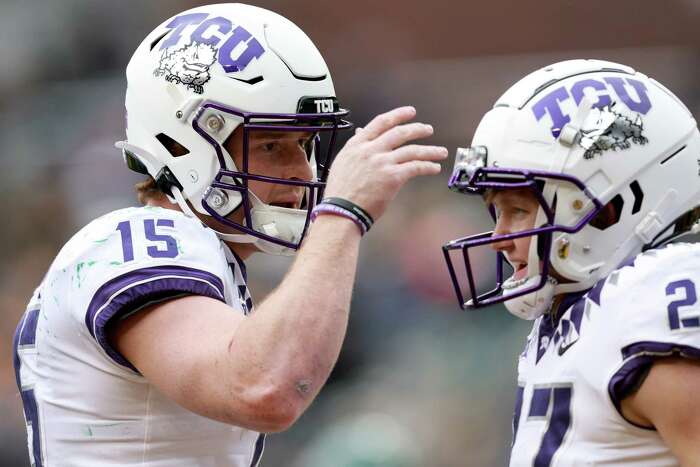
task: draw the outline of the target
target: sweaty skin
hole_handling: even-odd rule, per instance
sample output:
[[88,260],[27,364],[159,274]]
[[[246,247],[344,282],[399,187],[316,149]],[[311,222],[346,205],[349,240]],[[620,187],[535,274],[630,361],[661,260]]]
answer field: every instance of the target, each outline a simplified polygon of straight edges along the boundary
[[[189,296],[154,305],[122,321],[112,333],[112,343],[149,381],[168,397],[189,410],[213,419],[261,432],[281,431],[292,425],[310,404],[325,382],[337,359],[346,331],[361,235],[357,226],[349,219],[323,214],[313,223],[290,269],[281,284],[247,317],[216,300],[199,296]],[[438,173],[447,153],[446,148],[406,143],[432,135],[432,127],[421,123],[409,123],[415,116],[415,108],[402,107],[376,117],[364,128],[358,129],[337,156],[329,174],[326,195],[345,198],[363,207],[377,221],[401,187],[411,178]],[[252,147],[250,169],[275,177],[308,179],[311,173],[300,143],[306,134],[287,134],[283,141],[259,142]],[[285,201],[297,192],[254,186],[255,193],[265,202]],[[253,252],[246,245],[229,244],[238,255],[246,256]],[[177,210],[162,197],[157,204]],[[237,139],[233,136],[231,152],[236,156]],[[210,218],[203,221],[217,228]],[[264,151],[276,153],[267,158]]]
[[[656,429],[661,437],[684,466],[700,466],[700,404],[697,404],[697,394],[700,387],[700,362],[678,357],[671,357],[657,360],[652,365],[650,371],[638,390],[624,399],[621,404],[622,414],[630,421],[638,425]],[[497,213],[497,224],[493,234],[507,234],[529,229],[534,226],[539,203],[531,191],[522,189],[495,192],[486,198],[495,206]],[[524,237],[513,240],[505,240],[492,244],[493,249],[504,253],[516,271],[516,276],[521,270],[523,275],[527,273],[527,262],[530,241],[532,237]],[[551,313],[559,313],[558,306],[564,296],[560,295],[555,298]]]

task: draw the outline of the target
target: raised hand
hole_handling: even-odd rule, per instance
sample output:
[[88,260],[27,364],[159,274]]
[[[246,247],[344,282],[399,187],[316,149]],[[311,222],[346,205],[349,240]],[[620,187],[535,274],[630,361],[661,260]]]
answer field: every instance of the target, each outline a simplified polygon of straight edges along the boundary
[[406,144],[417,139],[429,137],[433,134],[432,126],[422,123],[410,121],[416,116],[416,109],[410,106],[398,108],[377,116],[363,128],[357,128],[354,136],[350,138],[337,156],[331,168],[325,193],[325,197],[340,197],[353,202],[365,210],[376,220],[383,214],[387,206],[406,182],[412,178],[423,175],[434,175],[440,172],[440,166],[437,162],[445,159],[448,153],[446,147],[414,144]]

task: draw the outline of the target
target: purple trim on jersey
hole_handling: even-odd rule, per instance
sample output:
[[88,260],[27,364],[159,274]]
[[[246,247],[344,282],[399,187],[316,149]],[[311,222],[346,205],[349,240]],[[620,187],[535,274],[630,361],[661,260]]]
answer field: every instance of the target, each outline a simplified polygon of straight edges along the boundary
[[590,291],[587,296],[587,297],[597,305],[600,306],[600,296],[607,279],[607,276],[597,282]]
[[[244,280],[247,284],[247,275],[246,266],[244,262],[233,250],[234,249],[229,249],[236,261],[240,270]],[[231,263],[228,264],[231,266]],[[235,280],[235,276],[234,274],[234,278]]]
[[512,423],[512,442],[511,446],[515,445],[520,419],[524,396],[524,387],[518,385],[516,395],[515,408]]
[[32,452],[34,460],[33,467],[43,467],[43,459],[41,449],[41,440],[40,435],[41,431],[35,394],[33,388],[22,389],[21,377],[21,362],[18,351],[21,346],[31,347],[35,345],[36,331],[40,309],[33,309],[24,313],[15,331],[13,338],[13,363],[17,386],[21,397],[27,430],[31,427],[32,441],[30,448]]
[[222,281],[216,275],[201,270],[178,266],[157,266],[128,272],[106,283],[96,291],[88,307],[85,319],[85,323],[90,333],[111,359],[117,363],[134,371],[139,372],[131,363],[110,345],[107,335],[107,325],[115,319],[150,304],[183,295],[201,295],[224,301],[224,290]]
[[558,322],[559,318],[554,318],[549,314],[542,317],[538,331],[537,351],[535,364],[536,362],[536,365],[546,352],[549,346],[549,342],[551,342],[554,337],[554,333],[558,326]]
[[653,364],[656,359],[671,356],[678,356],[700,360],[700,348],[675,343],[646,341],[642,341],[624,347],[621,351],[624,362],[610,380],[608,387],[609,396],[618,412],[623,418],[633,425],[643,429],[652,430],[656,429],[636,424],[626,419],[622,413],[621,404],[624,397],[630,394],[632,390],[640,384],[640,378],[644,376],[648,368]]
[[552,339],[554,344],[558,344],[562,336],[562,335],[566,335],[566,333],[568,330],[568,321],[562,321],[562,328],[561,332],[555,332]]
[[534,388],[529,410],[528,417],[546,417],[550,403],[551,387],[545,388]]
[[619,270],[625,267],[634,267],[635,265],[636,260],[639,255],[638,253],[637,255],[636,255],[625,260],[618,266],[617,270]]
[[255,444],[255,450],[251,462],[250,467],[257,467],[263,454],[266,435],[261,432]]
[[21,333],[19,339],[19,346],[31,345],[35,345],[36,335],[36,330],[40,309],[36,308],[38,309],[28,310],[25,314],[23,320],[25,324],[24,328]]
[[575,302],[572,308],[570,315],[570,321],[573,323],[576,330],[579,334],[581,331],[581,326],[584,314],[585,306],[586,303],[585,298],[581,298]]
[[549,467],[556,451],[560,448],[569,429],[572,417],[570,408],[572,395],[572,389],[569,385],[565,387],[560,387],[546,388],[551,393],[552,407],[548,427],[542,439],[542,443],[538,452],[533,462],[533,467]]
[[18,348],[20,344],[21,336],[24,323],[28,313],[24,313],[21,318],[16,328],[13,338],[13,365],[15,373],[17,386],[21,392],[20,367],[21,363],[18,352]]
[[[536,365],[544,355],[552,342],[556,344],[562,336],[556,332],[559,326],[562,317],[570,307],[574,307],[571,313],[570,321],[574,322],[577,332],[579,332],[584,310],[586,291],[571,293],[565,296],[558,308],[559,312],[553,317],[549,314],[544,315],[541,320],[538,330],[538,340],[536,361]],[[542,342],[548,340],[547,346]]]
[[28,389],[20,392],[24,411],[25,419],[31,423],[32,437],[32,445],[31,447],[34,460],[33,467],[43,467],[43,459],[41,449],[41,442],[40,435],[41,431],[37,405],[34,389]]
[[[20,369],[21,363],[18,352],[20,346],[31,346],[35,345],[37,323],[40,309],[33,309],[25,312],[22,316],[16,328],[13,338],[13,363],[18,389],[21,391]],[[26,329],[28,324],[30,329]]]

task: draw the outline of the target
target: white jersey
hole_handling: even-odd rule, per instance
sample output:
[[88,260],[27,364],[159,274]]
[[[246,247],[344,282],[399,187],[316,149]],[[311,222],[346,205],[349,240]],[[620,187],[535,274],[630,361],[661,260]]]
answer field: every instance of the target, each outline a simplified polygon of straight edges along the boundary
[[679,462],[655,430],[637,426],[623,418],[620,412],[621,401],[639,386],[655,358],[672,355],[700,358],[700,306],[697,302],[696,285],[700,285],[700,245],[674,244],[641,254],[600,282],[583,296],[567,297],[566,310],[556,322],[547,314],[536,321],[518,365],[519,382],[513,425],[514,437],[510,466],[516,466],[678,466]]
[[32,465],[38,467],[146,466],[151,467],[248,467],[257,465],[265,439],[261,434],[208,419],[186,410],[168,399],[153,386],[109,343],[108,330],[112,323],[156,302],[183,295],[201,295],[223,301],[246,315],[252,306],[245,282],[243,266],[210,229],[177,211],[148,207],[118,210],[95,220],[75,235],[59,253],[33,297],[15,335],[15,371],[23,402]]

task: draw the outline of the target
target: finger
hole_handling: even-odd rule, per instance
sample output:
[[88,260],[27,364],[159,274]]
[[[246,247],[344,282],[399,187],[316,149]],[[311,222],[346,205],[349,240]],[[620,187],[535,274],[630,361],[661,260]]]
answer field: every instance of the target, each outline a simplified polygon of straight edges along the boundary
[[400,124],[408,121],[415,117],[416,111],[414,107],[408,106],[404,107],[400,107],[379,115],[374,118],[360,131],[356,131],[356,136],[365,140],[369,141],[374,139],[388,130]]
[[414,160],[438,161],[446,159],[448,155],[448,151],[446,147],[438,146],[412,145],[407,145],[396,149],[390,153],[390,159],[396,163],[405,163]]
[[365,129],[362,127],[355,127],[352,135],[348,140],[348,142],[352,141],[358,143],[362,142],[366,140],[366,138],[364,135]]
[[390,149],[396,148],[408,142],[416,139],[430,137],[433,133],[433,129],[431,125],[415,122],[417,123],[410,123],[393,127],[374,140],[373,143],[379,145],[383,148]]
[[415,160],[400,164],[397,166],[400,174],[407,180],[419,176],[440,174],[441,167],[438,163],[429,161]]

